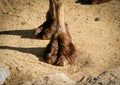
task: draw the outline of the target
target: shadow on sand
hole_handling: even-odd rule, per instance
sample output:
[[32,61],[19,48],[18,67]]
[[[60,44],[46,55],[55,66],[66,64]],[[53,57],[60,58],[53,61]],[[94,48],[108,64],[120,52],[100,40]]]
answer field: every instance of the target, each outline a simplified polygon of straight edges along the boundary
[[[6,46],[0,46],[0,49],[3,49],[14,50],[25,53],[29,53],[34,55],[40,59],[40,61],[44,61],[43,56],[42,58],[45,48],[35,47],[37,48],[26,48],[22,47],[24,48],[20,47],[16,47]],[[0,31],[0,35],[17,35],[22,37],[20,38],[24,38],[34,39],[36,38],[33,38],[33,36],[35,29],[30,29],[32,30],[16,30],[4,31]]]
[[77,0],[74,2],[79,3],[85,5],[92,5],[93,4],[92,0]]
[[40,61],[44,61],[43,56],[43,55],[45,48],[26,48],[16,47],[4,46],[0,46],[0,49],[4,49],[13,50],[25,53],[29,53],[33,55],[34,55],[39,58]]
[[111,1],[112,0],[76,0],[76,3],[80,3],[84,5],[89,5],[98,4],[96,5],[104,3]]
[[22,37],[20,38],[30,38],[31,39],[34,35],[34,33],[35,29],[30,29],[32,30],[14,30],[4,31],[0,31],[0,35],[17,35]]

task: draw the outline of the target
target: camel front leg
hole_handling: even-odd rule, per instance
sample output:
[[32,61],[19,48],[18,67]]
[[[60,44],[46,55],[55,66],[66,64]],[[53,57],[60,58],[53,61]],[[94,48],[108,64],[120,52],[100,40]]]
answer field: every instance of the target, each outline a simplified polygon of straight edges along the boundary
[[56,63],[56,65],[64,65],[64,61],[66,60],[70,63],[68,64],[73,64],[76,57],[77,56],[76,49],[73,43],[72,42],[71,36],[70,36],[69,32],[68,28],[69,29],[66,23],[65,24],[65,19],[64,15],[65,17],[64,10],[64,0],[54,0],[56,9],[56,15],[57,25],[58,29],[56,33],[58,33],[58,44],[59,48],[58,53],[58,59]]
[[[75,60],[75,59],[77,56],[76,49],[74,45],[71,40],[71,37],[68,31],[66,30],[65,29],[66,32],[63,31],[63,33],[62,31],[58,37],[58,43],[59,47],[58,58],[56,65],[64,65],[64,61],[67,60],[69,64],[73,64]],[[68,29],[67,25],[66,28],[67,29]]]

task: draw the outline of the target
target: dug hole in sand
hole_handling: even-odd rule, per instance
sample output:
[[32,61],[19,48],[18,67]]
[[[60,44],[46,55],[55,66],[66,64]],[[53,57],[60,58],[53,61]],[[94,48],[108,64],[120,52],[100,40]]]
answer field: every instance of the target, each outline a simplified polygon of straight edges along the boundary
[[[73,0],[65,0],[65,19],[68,24],[70,33],[72,37],[72,41],[76,47],[78,52],[77,53],[78,56],[76,60],[74,65],[70,66],[71,65],[59,66],[50,65],[46,63],[45,63],[42,57],[43,57],[43,53],[47,44],[49,43],[49,40],[47,40],[31,39],[31,38],[33,34],[33,30],[45,21],[45,16],[49,5],[48,0],[0,0],[0,62],[5,62],[5,63],[9,68],[10,72],[10,76],[8,78],[5,83],[7,85],[16,85],[20,84],[25,81],[30,81],[37,80],[42,78],[47,77],[55,73],[62,73],[66,74],[69,78],[75,81],[79,81],[83,76],[95,76],[105,71],[108,71],[112,69],[118,69],[120,66],[120,4],[119,6],[120,2],[119,0],[113,0],[109,2],[97,5],[84,5],[79,3],[75,3],[75,1]],[[120,76],[116,77],[120,79]]]

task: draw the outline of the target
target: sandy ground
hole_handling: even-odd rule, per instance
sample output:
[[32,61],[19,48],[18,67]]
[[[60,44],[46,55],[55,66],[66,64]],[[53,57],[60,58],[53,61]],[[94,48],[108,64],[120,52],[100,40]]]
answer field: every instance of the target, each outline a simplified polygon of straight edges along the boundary
[[24,81],[30,81],[34,79],[37,79],[48,76],[54,73],[58,72],[62,72],[64,73],[72,79],[74,80],[78,80],[82,78],[82,76],[89,75],[95,75],[104,71],[114,68],[120,67],[120,1],[118,0],[113,0],[109,2],[103,4],[97,5],[83,5],[72,0],[66,0],[65,3],[65,19],[68,24],[71,36],[72,36],[72,41],[75,45],[77,49],[78,56],[76,60],[74,65],[56,66],[50,65],[44,62],[43,58],[43,53],[47,44],[49,43],[49,40],[47,40],[31,39],[31,38],[33,34],[33,30],[45,21],[45,16],[48,9],[48,0],[0,0],[0,62],[4,62],[10,69],[10,73],[11,73],[9,77],[5,83],[7,85],[17,85]]

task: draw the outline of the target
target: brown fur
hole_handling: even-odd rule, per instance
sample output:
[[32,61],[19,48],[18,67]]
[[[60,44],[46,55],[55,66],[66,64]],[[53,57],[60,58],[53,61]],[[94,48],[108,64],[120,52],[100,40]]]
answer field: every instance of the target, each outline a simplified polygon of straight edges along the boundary
[[44,59],[45,59],[47,63],[51,64],[55,64],[57,60],[58,47],[58,43],[57,39],[52,39],[54,40],[51,40],[49,44],[47,46],[44,53]]
[[47,21],[45,22],[35,30],[35,37],[46,40],[49,40],[55,31],[55,27],[54,20],[52,21]]
[[68,60],[69,64],[73,64],[75,59],[77,55],[76,53],[76,49],[72,42],[71,43],[71,39],[68,33],[62,33],[58,36],[59,48],[58,56],[58,60],[56,64],[57,65],[62,65],[65,63],[63,62],[65,59]]
[[[71,43],[71,38],[67,29],[66,30],[67,32],[66,33],[62,33],[62,31],[59,35],[56,31],[55,33],[52,37],[49,44],[47,46],[44,53],[44,59],[45,59],[47,63],[56,65],[63,66],[64,64],[64,60],[68,60],[69,64],[73,64],[75,59],[77,55],[76,53],[76,49],[72,42]],[[66,26],[67,28],[67,25]]]
[[50,39],[50,43],[47,46],[44,53],[44,59],[45,59],[47,63],[57,65],[63,66],[64,64],[64,60],[66,59],[71,64],[73,64],[75,59],[77,55],[76,56],[76,51],[75,47],[71,41],[71,37],[69,33],[67,24],[65,24],[64,19],[64,12],[63,1],[65,0],[49,0],[50,4],[50,5],[48,13],[47,11],[46,22],[41,25],[41,26],[36,29],[35,35],[36,35],[42,39],[44,39],[45,36],[45,39]]

